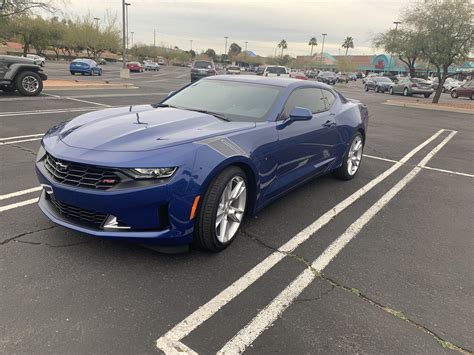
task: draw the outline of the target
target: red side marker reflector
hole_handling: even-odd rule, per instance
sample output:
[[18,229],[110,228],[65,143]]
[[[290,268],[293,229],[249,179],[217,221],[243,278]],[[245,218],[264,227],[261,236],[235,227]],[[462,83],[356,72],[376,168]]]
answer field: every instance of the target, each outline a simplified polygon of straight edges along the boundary
[[200,195],[199,195],[195,198],[191,211],[190,216],[190,220],[194,219],[196,212],[198,204],[200,197]]

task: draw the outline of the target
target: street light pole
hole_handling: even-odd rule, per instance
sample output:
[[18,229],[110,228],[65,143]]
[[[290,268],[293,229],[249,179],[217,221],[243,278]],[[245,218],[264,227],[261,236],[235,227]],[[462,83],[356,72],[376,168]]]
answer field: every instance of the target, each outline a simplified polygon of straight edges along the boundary
[[[393,65],[393,56],[391,52],[390,57],[389,72],[391,72],[391,69]],[[399,30],[398,29],[398,25],[402,23],[399,21],[394,21],[393,24],[395,24],[395,31]]]
[[321,68],[322,70],[323,60],[323,55],[325,40],[326,35],[327,37],[327,33],[324,33],[322,34],[323,38],[322,45],[321,56],[320,60]]
[[225,49],[224,54],[227,54],[227,44],[228,36],[223,37],[225,38]]
[[245,41],[245,50],[247,53],[247,47],[248,41]]
[[194,50],[193,49],[192,46],[193,42],[192,38],[190,41],[190,51]]
[[126,16],[125,14],[126,20],[126,47],[128,50],[129,46],[129,39],[128,22],[128,6],[129,6],[132,4],[130,3],[125,2],[125,10]]
[[120,73],[120,77],[123,78],[128,78],[129,76],[129,72],[126,66],[126,15],[125,17],[126,9],[125,0],[122,0],[122,67]]
[[129,33],[131,33],[131,46],[133,49],[133,38],[134,32],[133,31]]

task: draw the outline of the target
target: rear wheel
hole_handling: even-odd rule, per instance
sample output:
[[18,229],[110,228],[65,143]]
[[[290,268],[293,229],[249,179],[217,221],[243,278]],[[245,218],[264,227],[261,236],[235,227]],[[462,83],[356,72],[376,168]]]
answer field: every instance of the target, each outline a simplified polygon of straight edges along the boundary
[[405,88],[403,92],[404,97],[405,96],[409,96],[408,88]]
[[380,91],[378,86],[375,87],[375,92],[378,93],[380,92],[378,91]]
[[366,84],[365,86],[365,91],[368,92],[369,90],[368,86]]
[[16,77],[15,81],[15,85],[17,89],[22,95],[27,96],[36,96],[40,94],[43,88],[42,80],[39,75],[33,72],[22,72]]
[[456,90],[452,90],[451,93],[451,97],[455,99],[458,98],[458,94],[457,94]]
[[341,166],[333,172],[334,176],[340,179],[345,180],[349,180],[355,177],[359,169],[361,163],[364,144],[364,140],[362,135],[360,132],[356,132],[353,136],[350,144],[343,158],[343,162]]
[[426,98],[428,98],[432,95],[430,94],[426,93],[428,94],[424,94],[425,99]]
[[389,92],[390,95],[394,95],[393,87],[390,87]]
[[201,205],[195,230],[195,240],[197,245],[201,248],[216,252],[224,249],[233,242],[243,219],[246,209],[248,185],[245,173],[239,168],[235,166],[231,166],[218,175],[211,183],[205,195]]

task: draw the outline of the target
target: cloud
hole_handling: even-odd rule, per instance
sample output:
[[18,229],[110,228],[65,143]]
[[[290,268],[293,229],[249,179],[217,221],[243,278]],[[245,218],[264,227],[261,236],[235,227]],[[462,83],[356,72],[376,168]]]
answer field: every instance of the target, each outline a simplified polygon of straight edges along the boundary
[[[321,51],[322,32],[327,33],[325,49],[336,55],[345,37],[353,36],[355,47],[350,53],[372,53],[371,40],[375,33],[383,31],[390,27],[400,11],[409,4],[409,0],[390,1],[362,0],[315,0],[311,1],[297,0],[290,1],[276,0],[261,0],[257,1],[243,0],[203,0],[199,1],[187,0],[129,0],[132,4],[129,8],[129,31],[134,31],[134,42],[153,43],[153,29],[157,31],[157,43],[165,43],[187,49],[190,45],[189,39],[193,39],[193,49],[200,51],[212,47],[219,53],[224,51],[224,36],[229,36],[229,43],[236,42],[244,48],[244,42],[248,40],[248,48],[254,50],[261,55],[272,55],[278,42],[282,39],[286,39],[288,43],[287,53],[294,55],[306,54],[310,51],[307,43],[310,37],[315,36],[319,40],[315,52]],[[96,16],[100,16],[108,10],[116,13],[121,20],[121,4],[115,0],[69,0],[68,11],[81,15],[90,11]]]

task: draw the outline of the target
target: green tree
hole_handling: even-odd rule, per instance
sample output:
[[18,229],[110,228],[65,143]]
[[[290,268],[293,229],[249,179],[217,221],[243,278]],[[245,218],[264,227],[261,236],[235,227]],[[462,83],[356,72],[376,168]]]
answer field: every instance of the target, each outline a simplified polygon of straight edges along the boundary
[[228,52],[228,56],[230,57],[233,57],[241,53],[242,49],[237,43],[232,43],[229,48]]
[[378,34],[373,41],[373,45],[378,48],[383,48],[386,52],[396,56],[407,66],[411,76],[414,76],[415,72],[415,67],[417,59],[419,58],[422,52],[423,36],[419,33],[415,31],[407,29],[391,29],[391,30]]
[[288,45],[287,46],[287,41],[284,39],[282,39],[278,44],[278,48],[281,48],[281,53],[280,57],[282,60],[283,56],[283,50],[286,49],[287,49]]
[[436,75],[439,81],[438,88],[433,98],[433,103],[438,103],[440,98],[444,82],[449,75],[449,67],[454,64],[458,64],[464,61],[468,57],[474,46],[474,36],[473,13],[474,4],[468,0],[427,0],[418,3],[407,11],[402,20],[408,28],[419,33],[421,37],[422,49],[421,54],[421,58],[433,65],[436,69]]
[[316,37],[311,37],[311,38],[308,43],[309,46],[311,46],[311,52],[310,56],[314,55],[313,54],[313,47],[318,45]]
[[204,52],[208,57],[214,61],[215,61],[217,56],[215,50],[214,50],[210,48],[208,49]]
[[38,10],[38,9],[50,12],[54,12],[55,8],[53,5],[53,1],[49,0],[0,0],[0,18],[2,22],[4,18],[15,16],[30,14],[32,10]]
[[347,36],[344,41],[341,47],[346,49],[345,55],[347,56],[348,52],[348,51],[350,48],[354,48],[353,38],[349,36]]
[[11,31],[23,45],[23,54],[25,57],[33,46],[39,54],[43,54],[45,49],[48,47],[49,33],[49,23],[40,17],[31,17],[24,14],[13,19],[11,26]]

